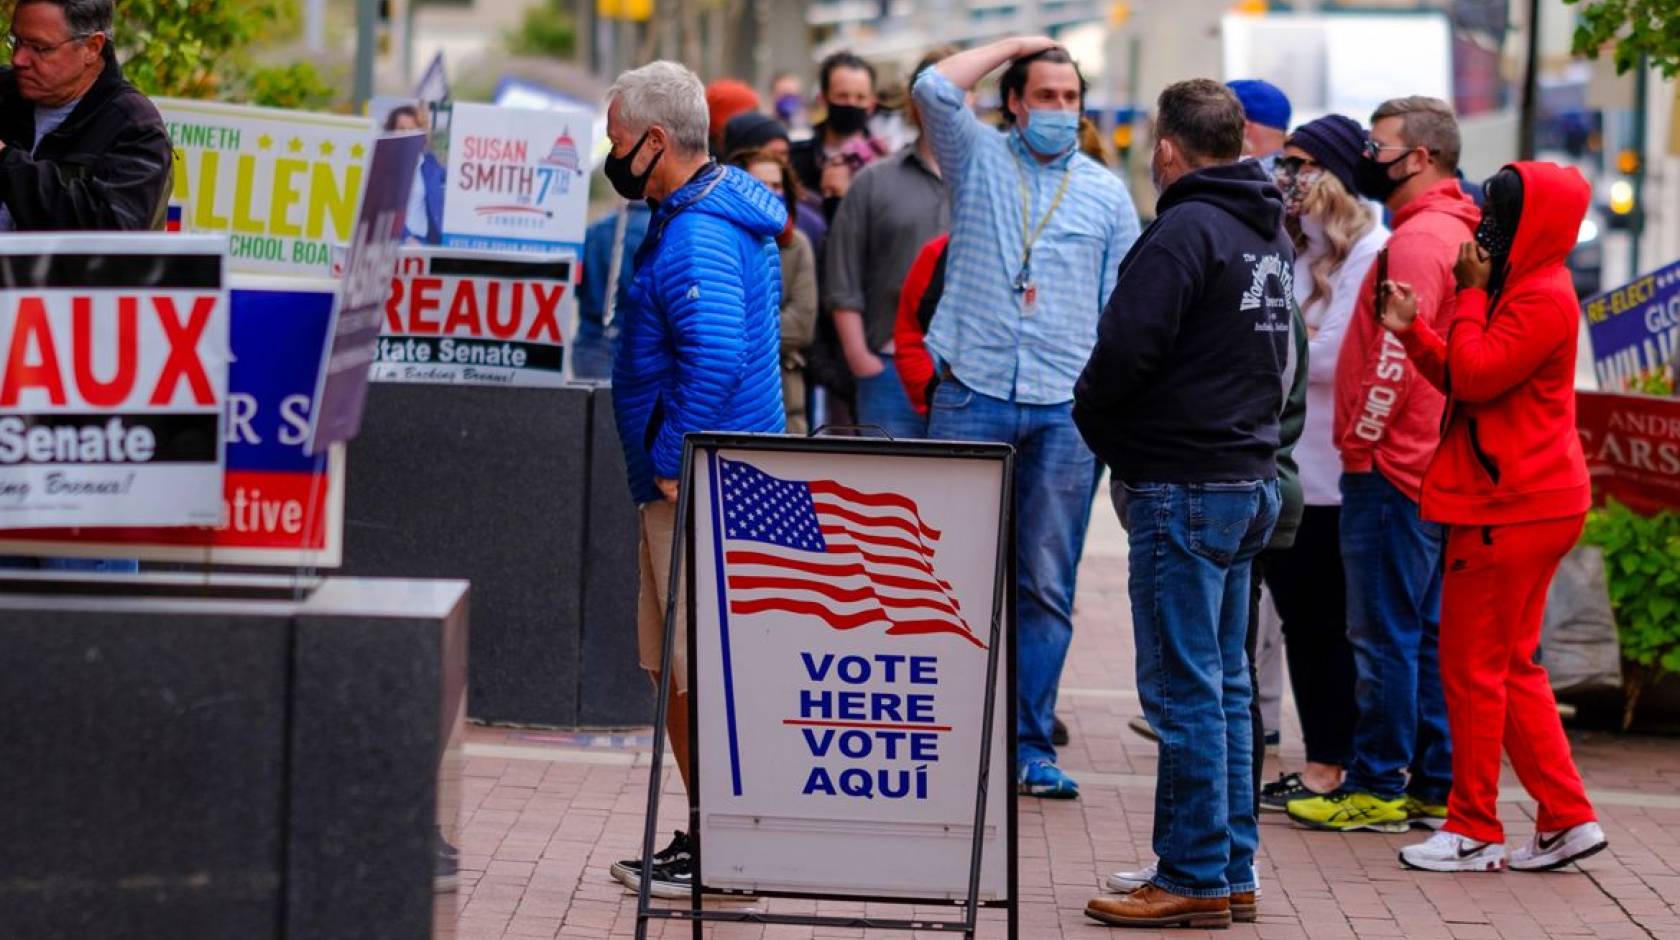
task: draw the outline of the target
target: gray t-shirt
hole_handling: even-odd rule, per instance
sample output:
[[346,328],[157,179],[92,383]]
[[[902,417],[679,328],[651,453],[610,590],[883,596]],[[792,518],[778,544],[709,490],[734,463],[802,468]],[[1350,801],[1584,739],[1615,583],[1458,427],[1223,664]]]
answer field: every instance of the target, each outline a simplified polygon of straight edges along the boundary
[[[32,156],[44,137],[60,126],[68,117],[80,101],[79,98],[57,107],[48,107],[36,106],[34,113],[34,128],[35,134],[31,149]],[[0,205],[0,231],[15,231],[15,224],[8,206]]]

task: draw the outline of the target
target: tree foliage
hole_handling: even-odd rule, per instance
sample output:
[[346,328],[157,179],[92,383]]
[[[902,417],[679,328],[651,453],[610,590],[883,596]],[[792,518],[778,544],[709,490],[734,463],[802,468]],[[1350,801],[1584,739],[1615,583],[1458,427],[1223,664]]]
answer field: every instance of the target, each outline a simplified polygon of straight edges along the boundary
[[[300,23],[297,0],[121,0],[116,4],[115,47],[126,77],[147,95],[232,100],[286,107],[319,107],[329,102],[337,93],[309,62],[267,67],[253,62],[251,47],[296,36]],[[0,5],[9,23],[16,0],[0,0]]]
[[576,55],[577,39],[576,25],[568,8],[568,0],[547,0],[527,8],[519,28],[508,33],[506,41],[509,51],[517,55],[570,59]]
[[1661,70],[1665,77],[1673,78],[1680,73],[1680,0],[1565,0],[1579,6],[1580,19],[1573,38],[1573,52],[1595,59],[1604,49],[1609,48],[1618,73],[1625,73],[1638,67],[1642,57],[1649,57],[1650,63]]
[[1631,724],[1641,693],[1666,675],[1680,674],[1680,516],[1670,511],[1645,517],[1612,500],[1606,507],[1590,513],[1583,541],[1600,546],[1604,551],[1609,590],[1625,664],[1624,681],[1627,696],[1623,726]]

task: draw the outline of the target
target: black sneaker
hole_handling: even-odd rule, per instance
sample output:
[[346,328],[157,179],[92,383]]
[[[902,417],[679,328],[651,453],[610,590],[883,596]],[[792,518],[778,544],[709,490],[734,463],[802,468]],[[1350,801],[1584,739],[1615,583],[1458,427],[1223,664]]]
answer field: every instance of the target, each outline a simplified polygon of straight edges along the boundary
[[1070,738],[1067,726],[1058,716],[1053,715],[1053,720],[1051,738],[1052,745],[1056,747],[1063,747],[1069,744]]
[[649,890],[652,897],[663,899],[682,899],[691,897],[693,892],[692,857],[685,851],[668,864],[654,866]]
[[1259,807],[1261,811],[1287,812],[1288,803],[1293,800],[1305,799],[1322,795],[1307,787],[1299,773],[1289,773],[1280,776],[1277,780],[1262,786]]
[[[691,856],[689,837],[684,831],[679,830],[674,833],[672,841],[662,850],[656,853],[653,858],[657,885],[657,869],[663,866],[668,866],[680,860],[687,861]],[[632,890],[638,890],[643,864],[641,859],[620,860],[611,866],[611,874],[619,882]]]

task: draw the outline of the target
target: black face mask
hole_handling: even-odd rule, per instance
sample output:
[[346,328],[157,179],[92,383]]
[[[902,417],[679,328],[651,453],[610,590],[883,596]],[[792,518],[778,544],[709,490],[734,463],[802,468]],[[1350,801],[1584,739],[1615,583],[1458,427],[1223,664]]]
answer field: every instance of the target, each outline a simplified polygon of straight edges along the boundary
[[838,105],[830,103],[827,108],[827,126],[837,133],[845,137],[865,130],[870,115],[866,108],[848,105]]
[[1509,255],[1515,234],[1507,232],[1496,217],[1491,211],[1485,211],[1474,235],[1475,242],[1493,258],[1503,258]]
[[645,131],[633,148],[625,156],[619,157],[609,154],[604,162],[603,171],[616,192],[625,200],[639,200],[645,198],[648,182],[655,168],[663,156],[663,151],[655,155],[641,174],[636,174],[632,169],[636,157],[648,138],[650,131]]
[[1361,158],[1356,165],[1355,182],[1360,194],[1379,203],[1386,204],[1396,191],[1413,177],[1416,173],[1410,173],[1396,180],[1389,176],[1389,170],[1410,155],[1409,153],[1385,163],[1369,158]]

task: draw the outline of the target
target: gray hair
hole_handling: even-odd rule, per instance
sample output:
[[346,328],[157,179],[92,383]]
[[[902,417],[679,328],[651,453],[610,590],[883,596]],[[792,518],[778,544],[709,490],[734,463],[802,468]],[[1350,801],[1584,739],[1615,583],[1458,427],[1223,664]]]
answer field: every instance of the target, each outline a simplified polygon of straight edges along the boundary
[[1372,124],[1389,117],[1400,117],[1402,124],[1400,137],[1407,147],[1421,147],[1428,150],[1435,163],[1449,173],[1457,169],[1461,153],[1461,135],[1453,110],[1444,100],[1426,96],[1413,96],[1385,101],[1372,115]]
[[22,0],[16,5],[20,7],[33,3],[49,3],[59,7],[63,12],[70,35],[75,39],[82,39],[97,33],[103,34],[109,42],[114,32],[114,0]]
[[632,133],[639,135],[655,124],[665,129],[678,152],[688,154],[705,153],[709,146],[709,113],[703,84],[694,72],[677,62],[661,60],[621,74],[607,93],[608,106],[617,105],[619,121]]

